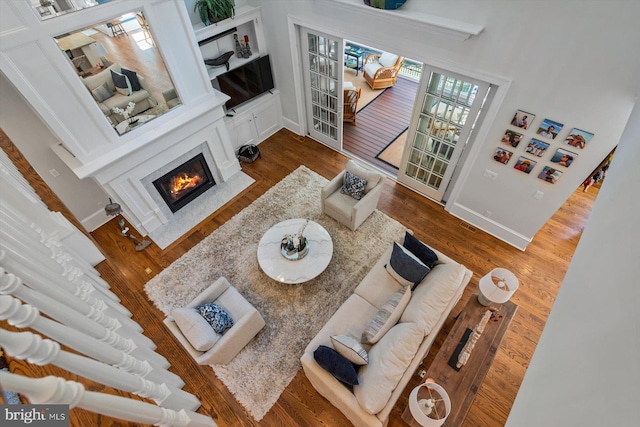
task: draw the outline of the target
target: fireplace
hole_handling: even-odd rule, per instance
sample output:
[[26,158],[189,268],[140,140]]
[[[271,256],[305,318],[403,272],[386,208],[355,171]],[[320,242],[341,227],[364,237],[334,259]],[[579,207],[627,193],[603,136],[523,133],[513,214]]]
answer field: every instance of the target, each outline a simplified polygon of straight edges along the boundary
[[210,188],[215,185],[215,181],[204,157],[202,152],[153,182],[153,184],[160,194],[172,212],[176,212]]

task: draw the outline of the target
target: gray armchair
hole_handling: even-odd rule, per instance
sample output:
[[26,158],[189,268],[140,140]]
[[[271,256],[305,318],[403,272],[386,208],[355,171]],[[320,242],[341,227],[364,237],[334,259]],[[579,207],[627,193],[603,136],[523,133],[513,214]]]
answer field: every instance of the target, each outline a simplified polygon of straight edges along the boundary
[[[219,364],[227,364],[250,342],[265,325],[265,321],[260,314],[224,277],[221,277],[211,285],[182,309],[174,309],[171,315],[163,321],[168,328],[197,362],[202,365]],[[191,309],[203,304],[213,302],[221,306],[231,315],[234,322],[233,326],[222,334],[217,334],[200,314]]]
[[[354,231],[375,211],[381,194],[384,183],[384,176],[378,172],[368,169],[349,159],[344,170],[322,189],[321,194],[322,212],[345,225]],[[341,189],[343,185],[346,170],[363,179],[367,179],[367,183],[364,195],[359,201],[349,195],[341,193]]]

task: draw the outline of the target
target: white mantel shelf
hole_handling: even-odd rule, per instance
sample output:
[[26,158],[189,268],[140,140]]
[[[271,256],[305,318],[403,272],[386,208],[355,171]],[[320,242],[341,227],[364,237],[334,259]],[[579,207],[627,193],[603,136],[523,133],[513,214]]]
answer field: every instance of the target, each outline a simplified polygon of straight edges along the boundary
[[389,23],[394,23],[404,26],[410,26],[423,31],[427,31],[445,37],[461,41],[466,40],[473,36],[477,36],[484,30],[484,26],[422,13],[405,11],[401,8],[394,10],[384,10],[364,5],[363,0],[325,0],[361,14],[366,14],[378,18],[383,18]]
[[74,172],[81,180],[97,173],[111,164],[139,150],[152,143],[166,133],[179,129],[195,119],[207,114],[220,107],[230,98],[222,93],[217,92],[219,95],[206,97],[199,103],[192,107],[180,106],[174,111],[169,111],[167,115],[154,120],[153,124],[143,126],[120,137],[129,140],[122,144],[95,158],[91,161],[83,164],[61,145],[55,145],[50,147]]

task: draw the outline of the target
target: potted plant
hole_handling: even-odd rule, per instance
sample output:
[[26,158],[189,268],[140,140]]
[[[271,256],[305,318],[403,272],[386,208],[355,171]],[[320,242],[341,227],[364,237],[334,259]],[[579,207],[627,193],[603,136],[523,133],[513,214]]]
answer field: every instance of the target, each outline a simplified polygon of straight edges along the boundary
[[234,0],[196,0],[194,7],[194,12],[198,12],[200,18],[205,25],[209,25],[234,16]]

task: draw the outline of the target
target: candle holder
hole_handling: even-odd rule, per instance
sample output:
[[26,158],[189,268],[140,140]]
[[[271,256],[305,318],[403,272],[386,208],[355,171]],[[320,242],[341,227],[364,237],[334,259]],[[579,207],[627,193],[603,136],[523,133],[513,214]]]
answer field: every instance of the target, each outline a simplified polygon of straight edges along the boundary
[[[135,244],[136,251],[141,251],[148,247],[152,242],[146,239],[140,240],[133,235],[134,234],[129,233],[130,227],[126,226],[124,218],[121,218],[118,222],[121,231],[121,235],[128,238],[132,239]],[[109,198],[109,203],[105,207],[105,211],[107,215],[112,216],[116,216],[121,214],[122,210],[121,206],[117,203],[113,202],[111,198]]]

